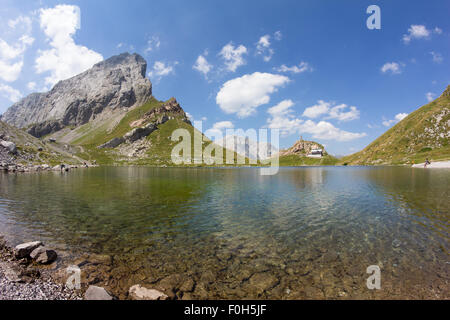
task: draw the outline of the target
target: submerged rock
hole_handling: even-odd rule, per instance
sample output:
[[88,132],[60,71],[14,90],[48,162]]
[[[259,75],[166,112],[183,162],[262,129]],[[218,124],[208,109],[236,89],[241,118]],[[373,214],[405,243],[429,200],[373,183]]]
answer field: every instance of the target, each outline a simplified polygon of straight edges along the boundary
[[57,253],[53,250],[50,249],[43,246],[40,246],[31,252],[30,257],[38,263],[43,264],[49,264],[53,262],[57,259]]
[[133,285],[129,290],[129,297],[133,300],[167,300],[168,296],[165,294],[157,290],[153,289],[148,289],[139,285]]
[[35,242],[30,242],[21,244],[15,247],[14,252],[16,258],[20,259],[28,257],[32,252],[32,251],[41,246],[43,246],[43,243],[40,241],[33,241]]
[[85,300],[113,300],[113,298],[104,288],[96,286],[90,285],[85,294]]

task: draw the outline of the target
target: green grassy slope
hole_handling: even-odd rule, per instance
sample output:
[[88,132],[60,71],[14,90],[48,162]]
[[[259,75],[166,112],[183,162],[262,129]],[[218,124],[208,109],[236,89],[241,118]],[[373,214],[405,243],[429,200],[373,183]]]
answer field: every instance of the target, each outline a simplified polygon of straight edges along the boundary
[[332,156],[328,155],[327,155],[320,159],[316,158],[311,158],[304,156],[292,155],[288,155],[286,156],[281,156],[280,159],[280,166],[309,166],[332,165],[336,165],[339,161],[338,159]]
[[340,163],[353,165],[390,164],[396,164],[417,163],[422,162],[427,158],[437,161],[450,159],[450,148],[449,144],[450,128],[450,85],[441,97],[422,107],[412,113],[381,136],[364,149],[364,150],[341,159]]
[[[151,145],[146,151],[144,156],[129,158],[119,154],[116,149],[98,149],[97,147],[110,140],[117,137],[121,137],[133,129],[130,125],[133,121],[141,119],[147,112],[164,104],[164,102],[152,98],[149,102],[128,112],[112,130],[108,130],[111,124],[107,121],[95,128],[89,123],[77,129],[82,135],[70,143],[83,147],[78,156],[92,160],[96,160],[98,164],[107,165],[111,165],[115,164],[120,165],[165,165],[169,166],[174,165],[171,160],[171,153],[173,148],[178,142],[171,141],[172,132],[178,129],[185,129],[191,134],[191,154],[194,155],[193,151],[194,145],[193,141],[195,128],[182,120],[183,116],[178,114],[169,114],[174,118],[163,124],[159,125],[157,130],[145,138]],[[204,136],[205,141],[203,148],[207,147],[212,142]],[[220,147],[223,151],[224,159],[226,154],[225,150]],[[238,156],[234,154],[236,160]]]
[[65,149],[62,145],[41,140],[34,137],[22,130],[0,121],[0,134],[5,136],[5,140],[11,141],[15,143],[18,151],[17,155],[14,155],[14,162],[23,165],[31,164],[35,165],[40,164],[46,164],[53,166],[63,163],[72,164],[79,164],[84,160],[72,156],[77,151],[73,149]]

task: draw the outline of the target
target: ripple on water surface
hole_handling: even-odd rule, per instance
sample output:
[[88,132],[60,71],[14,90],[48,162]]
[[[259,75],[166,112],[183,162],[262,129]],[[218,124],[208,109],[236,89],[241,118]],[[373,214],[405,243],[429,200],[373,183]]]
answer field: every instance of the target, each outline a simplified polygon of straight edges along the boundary
[[[0,175],[0,231],[12,241],[42,240],[64,253],[60,264],[84,260],[85,281],[100,283],[124,298],[129,286],[137,283],[162,289],[179,298],[262,298],[285,299],[324,298],[449,298],[449,260],[450,170],[421,170],[397,167],[362,168],[312,167],[308,168],[282,168],[277,176],[260,176],[256,169],[98,168],[67,173],[46,173],[31,175]],[[366,288],[366,267],[379,264],[382,271],[382,290],[372,291]]]

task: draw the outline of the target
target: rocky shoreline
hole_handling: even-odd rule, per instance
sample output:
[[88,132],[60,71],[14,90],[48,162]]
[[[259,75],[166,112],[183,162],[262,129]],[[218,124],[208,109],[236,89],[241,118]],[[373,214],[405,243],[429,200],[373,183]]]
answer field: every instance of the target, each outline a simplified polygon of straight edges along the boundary
[[[104,288],[91,284],[97,281],[88,278],[77,286],[70,288],[64,281],[68,279],[67,269],[58,268],[57,260],[58,256],[55,251],[46,247],[42,242],[37,241],[20,244],[13,248],[8,245],[2,236],[0,236],[0,300],[115,300],[119,299],[109,292]],[[133,300],[166,300],[170,297],[158,290],[146,288],[138,284],[130,287],[126,299]],[[82,259],[78,261],[71,267],[76,269],[81,268],[87,265],[97,266],[97,261],[91,257],[89,260]],[[102,259],[97,257],[97,260]]]
[[37,165],[26,165],[13,163],[3,162],[0,165],[0,172],[2,171],[10,173],[28,173],[49,171],[62,172],[68,172],[68,171],[81,168],[98,167],[98,165],[85,164],[81,165],[67,165],[63,164],[52,167],[47,164]]
[[[46,261],[44,256],[47,256],[47,252],[41,254],[35,253],[35,259],[30,258],[28,250],[16,251],[8,246],[1,236],[0,239],[0,300],[81,300],[82,296],[80,292],[68,289],[66,286],[56,283],[49,274],[48,269],[44,269],[39,266],[43,262],[47,263],[56,258],[55,256],[50,257]],[[56,253],[48,253],[51,255]],[[43,251],[42,249],[37,251]]]

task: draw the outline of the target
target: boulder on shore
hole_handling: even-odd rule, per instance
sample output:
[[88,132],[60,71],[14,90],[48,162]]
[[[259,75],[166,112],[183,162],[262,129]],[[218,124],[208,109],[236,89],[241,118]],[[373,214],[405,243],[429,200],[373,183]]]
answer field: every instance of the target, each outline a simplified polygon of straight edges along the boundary
[[104,288],[96,286],[90,285],[85,294],[85,300],[113,300],[113,298]]
[[9,153],[14,154],[18,153],[17,152],[17,148],[15,144],[15,143],[8,141],[0,140],[0,145],[7,149]]
[[41,246],[43,246],[43,243],[40,241],[33,241],[35,242],[30,242],[17,245],[14,250],[14,255],[15,253],[16,258],[21,259],[29,256],[32,252],[32,251]]
[[129,290],[129,297],[133,300],[167,300],[168,296],[165,294],[157,290],[153,289],[148,289],[139,285],[133,285]]
[[57,254],[55,251],[43,246],[40,246],[31,252],[30,257],[38,263],[43,264],[49,264],[53,262],[57,259]]

